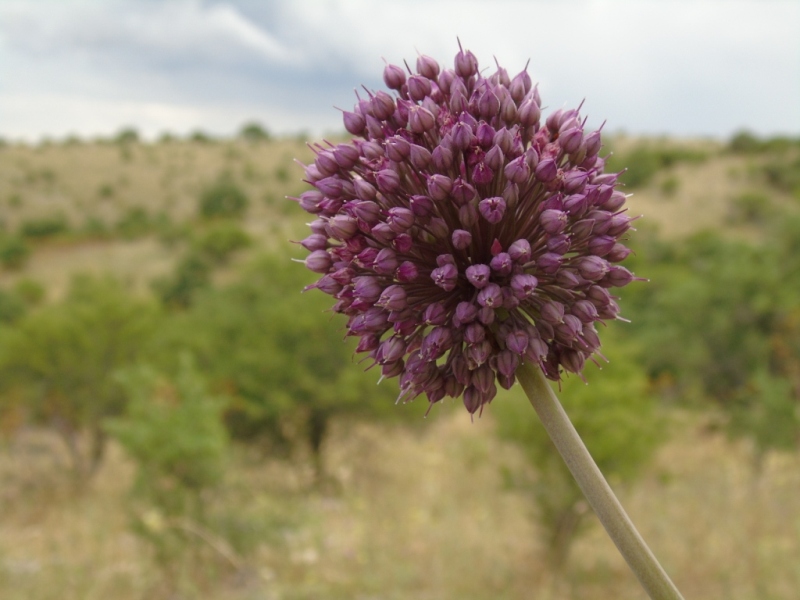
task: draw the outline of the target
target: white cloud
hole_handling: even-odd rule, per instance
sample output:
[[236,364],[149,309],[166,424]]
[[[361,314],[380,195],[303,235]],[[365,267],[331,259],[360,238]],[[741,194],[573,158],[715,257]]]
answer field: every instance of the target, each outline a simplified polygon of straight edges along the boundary
[[[383,58],[398,65],[406,58],[413,69],[417,50],[450,66],[457,50],[456,37],[477,55],[483,68],[494,70],[494,56],[514,75],[531,58],[529,71],[550,108],[586,102],[583,108],[594,125],[607,118],[611,130],[623,128],[633,133],[711,134],[724,136],[743,126],[764,133],[800,133],[800,51],[794,29],[800,18],[800,3],[776,0],[583,0],[526,2],[519,0],[397,0],[391,3],[368,0],[277,0],[267,3],[245,0],[213,1],[56,0],[0,3],[0,47],[5,67],[0,81],[1,135],[31,127],[25,135],[36,136],[66,129],[92,129],[91,114],[68,108],[70,102],[97,107],[95,129],[108,130],[107,122],[176,130],[179,126],[230,129],[249,118],[274,115],[264,122],[316,131],[340,127],[340,115],[331,105],[348,108],[353,102],[352,88],[380,86]],[[47,115],[35,115],[33,106],[47,107]],[[152,112],[153,106],[172,107],[165,113]],[[30,104],[12,99],[39,98]]]

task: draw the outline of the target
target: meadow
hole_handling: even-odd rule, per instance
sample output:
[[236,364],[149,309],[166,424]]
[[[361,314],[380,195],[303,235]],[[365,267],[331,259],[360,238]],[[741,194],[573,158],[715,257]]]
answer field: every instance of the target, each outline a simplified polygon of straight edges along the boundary
[[[459,404],[437,405],[425,419],[425,400],[394,406],[397,384],[359,366],[320,293],[299,294],[312,275],[288,259],[305,254],[292,240],[305,238],[307,215],[288,199],[306,189],[299,166],[314,156],[300,139],[271,139],[252,127],[234,139],[168,138],[145,144],[131,130],[107,140],[70,140],[0,145],[0,597],[11,600],[181,598],[255,599],[645,598],[637,583],[561,468],[519,389],[500,395],[474,423]],[[624,288],[619,305],[632,323],[615,322],[601,334],[608,365],[587,367],[589,386],[574,377],[564,384],[560,398],[642,534],[687,598],[793,599],[800,584],[800,305],[800,143],[793,139],[761,139],[742,133],[726,141],[611,137],[609,168],[625,168],[630,213],[644,215],[632,236],[631,270],[651,280]]]

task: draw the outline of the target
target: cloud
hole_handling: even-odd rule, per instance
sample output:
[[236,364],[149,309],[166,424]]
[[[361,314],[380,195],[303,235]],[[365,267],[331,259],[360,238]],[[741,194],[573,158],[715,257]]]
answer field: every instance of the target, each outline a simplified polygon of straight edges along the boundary
[[[550,109],[582,102],[593,126],[607,118],[610,128],[642,133],[725,136],[744,126],[763,133],[800,131],[800,52],[793,27],[800,19],[800,4],[775,0],[583,0],[526,2],[519,0],[401,0],[379,3],[372,0],[276,0],[269,2],[250,0],[103,0],[0,2],[0,49],[5,57],[0,89],[0,106],[5,106],[1,135],[28,127],[27,137],[51,133],[62,114],[60,130],[95,131],[114,121],[155,129],[207,128],[230,132],[246,119],[260,116],[274,131],[285,132],[291,127],[316,132],[341,126],[340,115],[332,106],[351,107],[354,87],[380,88],[383,61],[414,66],[417,51],[431,55],[450,67],[458,39],[478,56],[482,66],[493,71],[495,56],[513,75],[531,59],[529,73],[539,83],[545,103]],[[98,107],[94,122],[90,111],[64,110],[65,102]],[[148,107],[172,107],[159,114]]]

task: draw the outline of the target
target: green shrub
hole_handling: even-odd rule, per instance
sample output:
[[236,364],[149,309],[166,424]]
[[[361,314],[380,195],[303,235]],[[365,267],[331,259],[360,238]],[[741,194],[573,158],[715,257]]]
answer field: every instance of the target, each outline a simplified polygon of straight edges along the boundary
[[214,225],[195,240],[193,244],[193,251],[199,255],[203,256],[213,263],[218,264],[224,264],[229,260],[232,254],[251,245],[253,241],[248,234],[235,223],[223,222]]
[[30,253],[30,248],[22,237],[17,235],[0,234],[0,263],[4,268],[12,270],[21,268],[26,261]]
[[[111,377],[114,370],[137,361],[154,330],[156,315],[151,305],[132,298],[129,292],[112,278],[75,277],[65,301],[29,312],[0,338],[0,386],[15,386],[26,399],[26,404],[32,417],[52,425],[65,442],[76,476],[83,481],[95,472],[103,457],[106,436],[102,427],[105,420],[124,411],[125,401],[118,383]],[[77,442],[84,432],[90,440],[87,449]]]
[[239,137],[249,142],[265,142],[271,140],[271,135],[262,125],[256,122],[249,122],[242,126],[239,133]]
[[0,324],[11,324],[19,320],[25,314],[27,307],[23,299],[19,295],[12,292],[0,288]]
[[[218,551],[223,540],[210,529],[212,511],[208,505],[209,496],[223,481],[229,450],[228,436],[220,418],[226,401],[210,394],[202,377],[185,353],[174,377],[163,376],[150,366],[142,365],[121,370],[116,374],[127,398],[128,410],[126,415],[107,422],[106,429],[121,445],[138,466],[132,492],[132,529],[154,547],[156,565],[162,570],[168,584],[174,586],[182,577],[182,569],[188,564],[205,567],[201,572],[188,574],[204,578],[203,572],[215,563],[206,561],[210,540],[214,540],[213,548]],[[212,553],[210,559],[220,558]]]
[[732,199],[729,206],[728,215],[728,220],[733,223],[738,224],[763,224],[776,213],[771,199],[768,195],[758,192],[746,192]]
[[20,224],[20,234],[25,237],[30,238],[44,238],[49,237],[63,233],[68,230],[68,222],[62,213],[43,217],[26,219]]
[[248,203],[248,198],[242,189],[228,176],[221,176],[216,181],[205,188],[202,192],[199,199],[199,211],[200,215],[207,218],[230,217],[240,217],[245,213]]
[[130,239],[140,237],[149,233],[153,227],[153,223],[150,216],[145,208],[140,206],[129,207],[115,225],[116,232],[125,238]]
[[44,286],[37,281],[27,278],[22,278],[17,281],[13,288],[14,293],[25,302],[26,305],[31,306],[35,306],[41,303],[46,294]]
[[155,280],[152,286],[158,297],[166,307],[174,309],[184,309],[190,306],[199,291],[209,287],[211,280],[212,265],[206,257],[192,253],[179,261],[172,275]]

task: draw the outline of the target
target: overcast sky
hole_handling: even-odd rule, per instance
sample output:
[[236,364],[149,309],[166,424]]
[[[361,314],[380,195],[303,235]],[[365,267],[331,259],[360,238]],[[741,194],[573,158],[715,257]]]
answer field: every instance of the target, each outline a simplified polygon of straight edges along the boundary
[[333,107],[352,108],[356,87],[380,88],[384,61],[414,65],[418,51],[450,67],[458,49],[456,37],[493,73],[494,57],[514,76],[530,58],[529,74],[539,85],[544,105],[552,109],[584,103],[583,112],[596,127],[605,119],[607,130],[641,134],[726,137],[743,127],[763,135],[800,133],[800,0],[391,0],[229,0],[0,0],[0,137],[33,141],[44,137],[109,135],[128,125],[151,137],[167,131],[181,135],[199,129],[214,134],[231,135],[246,121],[258,120],[275,134],[307,132],[313,136],[341,129],[341,113]]

